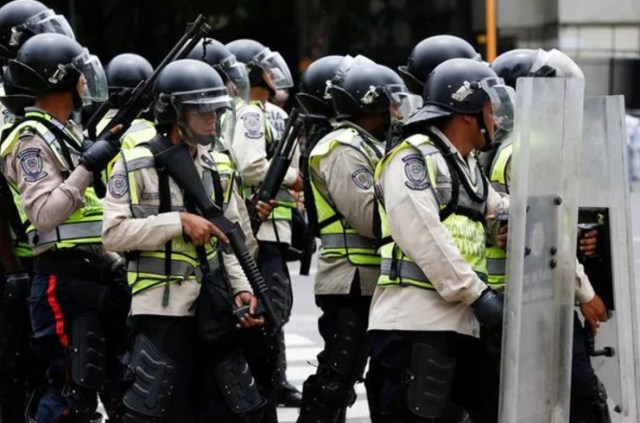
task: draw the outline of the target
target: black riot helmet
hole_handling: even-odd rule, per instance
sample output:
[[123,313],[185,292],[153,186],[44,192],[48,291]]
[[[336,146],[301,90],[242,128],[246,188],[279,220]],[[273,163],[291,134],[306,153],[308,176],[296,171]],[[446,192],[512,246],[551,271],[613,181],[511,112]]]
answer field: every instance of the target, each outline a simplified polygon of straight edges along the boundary
[[[16,58],[9,61],[9,68],[16,86],[32,91],[36,96],[52,93],[69,92],[73,94],[75,106],[87,105],[93,102],[102,102],[107,100],[108,94],[106,76],[99,59],[73,39],[57,33],[42,33],[34,36],[25,42],[18,52]],[[78,93],[79,82],[82,76],[82,93]]]
[[225,45],[218,41],[210,38],[203,38],[193,49],[186,58],[203,61],[213,67],[220,75],[230,91],[229,94],[233,96],[248,100],[250,96],[250,86],[249,77],[245,65],[237,60],[235,56]]
[[424,39],[414,47],[409,57],[407,65],[398,67],[399,72],[407,87],[412,94],[418,95],[422,95],[424,89],[424,85],[430,73],[440,64],[447,60],[455,58],[466,58],[480,61],[481,57],[469,43],[463,39],[450,35],[438,35]]
[[[231,109],[231,98],[220,75],[210,66],[200,60],[183,59],[168,64],[160,73],[154,85],[154,96],[155,100],[154,113],[157,122],[164,125],[176,123],[180,130],[182,139],[189,144],[209,145],[219,137],[229,136],[224,129],[233,128],[232,113],[225,113]],[[185,114],[206,115],[214,112],[216,113],[215,127],[206,132],[199,132],[199,128],[190,127]],[[221,123],[228,123],[224,128]]]
[[274,93],[279,89],[286,89],[293,86],[293,80],[289,68],[280,53],[271,51],[269,48],[254,40],[248,39],[241,39],[228,43],[226,46],[239,62],[243,63],[247,66],[250,82],[252,87],[257,86],[265,87]]
[[496,128],[492,138],[501,138],[500,132],[507,132],[512,131],[515,93],[512,88],[505,85],[503,80],[488,66],[483,63],[470,59],[459,59],[449,60],[437,66],[427,79],[423,95],[424,106],[408,119],[404,127],[408,128],[443,119],[454,114],[460,114],[473,116],[477,118],[486,140],[486,148],[491,147],[492,141],[487,132],[483,112],[484,107],[487,101],[491,102],[493,118]]
[[348,119],[354,116],[365,114],[388,114],[390,106],[394,104],[400,105],[403,100],[402,96],[406,93],[406,88],[402,80],[397,73],[385,66],[376,64],[354,66],[346,75],[340,86],[334,85],[330,86],[330,92],[338,120]]
[[345,56],[334,55],[323,57],[311,63],[301,77],[300,84],[300,92],[296,94],[296,100],[305,113],[321,117],[333,117],[335,115],[328,87],[331,85],[331,80],[340,66],[343,62]]
[[109,90],[109,99],[113,107],[120,108],[124,106],[129,99],[133,90],[143,81],[149,78],[153,72],[153,67],[145,58],[139,55],[130,53],[125,53],[114,57],[106,66],[106,74]]
[[9,68],[6,68],[2,77],[2,85],[4,93],[0,97],[0,101],[14,116],[23,116],[25,113],[25,108],[33,106],[35,102],[35,98],[29,91],[15,85]]
[[6,4],[0,8],[0,56],[6,59],[14,58],[19,48],[31,37],[36,34],[43,33],[59,33],[74,39],[73,31],[64,16],[55,14],[55,12],[40,2],[33,0],[15,0]]
[[521,77],[571,77],[584,78],[582,72],[575,62],[563,53],[558,50],[554,49],[547,51],[540,49],[515,49],[502,54],[495,59],[490,65],[497,75],[503,79],[507,85],[515,88],[517,79]]

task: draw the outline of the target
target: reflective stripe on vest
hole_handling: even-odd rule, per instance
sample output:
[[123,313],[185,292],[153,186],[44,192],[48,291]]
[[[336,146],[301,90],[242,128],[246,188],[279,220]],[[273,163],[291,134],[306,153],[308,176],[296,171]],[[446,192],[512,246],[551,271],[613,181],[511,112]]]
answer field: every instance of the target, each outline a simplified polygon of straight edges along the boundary
[[[487,280],[486,257],[486,234],[483,222],[474,219],[469,213],[465,214],[464,209],[471,211],[477,216],[484,216],[487,203],[474,200],[460,182],[457,209],[442,222],[454,241],[463,258],[482,280]],[[441,210],[447,207],[452,198],[452,182],[451,175],[443,173],[442,169],[449,169],[445,164],[437,165],[436,160],[444,160],[439,151],[426,135],[414,135],[404,141],[383,158],[376,168],[375,177],[376,185],[379,181],[381,173],[394,156],[405,149],[414,148],[420,152],[425,161],[425,171]],[[384,245],[380,250],[383,264],[378,282],[378,286],[413,286],[431,290],[435,289],[422,270],[393,241]],[[381,216],[382,232],[383,238],[392,236],[387,215],[381,203],[379,207]],[[484,197],[481,170],[477,166],[475,175],[476,185],[470,183],[479,197]]]
[[343,145],[353,148],[365,157],[373,170],[378,160],[378,156],[373,149],[377,147],[371,145],[363,140],[363,135],[351,127],[339,127],[319,141],[310,153],[309,164],[311,185],[319,223],[326,222],[332,222],[319,228],[322,243],[321,256],[331,258],[348,258],[351,264],[366,266],[379,266],[380,258],[377,252],[377,241],[359,235],[355,229],[346,227],[341,218],[336,218],[340,214],[335,208],[320,192],[317,188],[314,174],[317,172],[321,159],[339,145]]
[[[179,283],[185,280],[200,277],[198,254],[193,244],[184,240],[184,236],[180,235],[171,240],[171,275],[166,275],[166,253],[163,246],[154,251],[142,251],[137,253],[136,258],[129,263],[128,270],[128,280],[134,294],[165,283]],[[138,193],[135,175],[142,170],[151,169],[155,170],[155,161],[150,150],[145,147],[136,147],[121,152],[129,186],[130,206],[134,218],[144,218],[159,214],[160,198],[160,192]],[[231,181],[234,176],[231,162],[226,155],[219,153],[212,153],[209,158],[218,172],[230,172],[229,177]],[[203,184],[210,197],[215,200],[215,194],[213,189],[212,168],[204,168],[203,179]],[[205,251],[211,268],[218,261],[215,241],[205,246]],[[228,203],[232,190],[232,184],[228,183],[226,188],[223,184],[224,196],[224,205]],[[172,205],[172,210],[184,210],[183,206]]]
[[[32,223],[27,227],[26,231],[31,247],[53,244],[59,249],[73,248],[79,245],[101,244],[101,236],[103,207],[101,202],[95,193],[93,187],[87,187],[84,193],[85,206],[74,211],[66,220],[51,231],[45,233],[38,231]],[[26,131],[32,131],[45,140],[62,168],[72,171],[76,163],[68,163],[62,152],[61,141],[44,125],[38,121],[29,120],[29,116],[36,116],[49,120],[69,135],[69,139],[76,142],[76,147],[80,150],[80,141],[61,124],[49,115],[44,113],[31,111],[26,114],[24,119],[7,138],[0,148],[0,153],[4,159],[17,147],[20,136]],[[22,223],[26,224],[28,218],[21,204],[19,188],[10,181],[8,181],[11,192]]]
[[[512,139],[504,141],[497,152],[491,167],[490,177],[490,181],[494,189],[500,193],[508,193],[509,189],[507,182],[507,168],[511,160],[513,149]],[[487,248],[487,253],[488,283],[495,289],[503,288],[506,281],[506,251],[499,247],[490,244]]]
[[[120,138],[121,150],[131,149],[142,143],[150,141],[157,133],[155,126],[153,123],[145,119],[135,119],[129,128]],[[96,126],[96,132],[99,133],[105,128],[117,113],[117,110],[110,110]],[[118,155],[108,164],[106,169],[102,173],[103,182],[106,184],[111,176],[114,166],[120,156]]]

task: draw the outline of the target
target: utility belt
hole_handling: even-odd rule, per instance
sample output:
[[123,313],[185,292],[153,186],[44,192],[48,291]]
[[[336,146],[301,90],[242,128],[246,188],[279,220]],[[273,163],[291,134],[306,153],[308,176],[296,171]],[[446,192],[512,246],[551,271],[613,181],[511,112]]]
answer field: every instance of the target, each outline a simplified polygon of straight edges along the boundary
[[89,252],[76,249],[69,249],[46,252],[33,258],[33,270],[34,274],[55,274],[62,277],[100,283],[109,283],[113,278],[113,272],[111,268],[111,264],[101,256]]

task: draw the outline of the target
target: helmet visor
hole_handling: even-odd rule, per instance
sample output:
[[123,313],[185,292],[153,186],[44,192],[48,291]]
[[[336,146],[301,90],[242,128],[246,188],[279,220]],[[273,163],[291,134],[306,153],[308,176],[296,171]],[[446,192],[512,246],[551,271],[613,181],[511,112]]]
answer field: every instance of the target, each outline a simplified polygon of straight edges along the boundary
[[108,84],[105,72],[98,57],[89,53],[88,49],[85,48],[82,53],[72,60],[70,66],[80,73],[84,80],[85,84],[82,94],[83,105],[88,105],[94,102],[105,102],[108,98]]
[[480,82],[481,87],[487,94],[491,102],[492,113],[495,126],[494,135],[494,139],[498,140],[502,138],[513,130],[515,102],[515,92],[512,87],[505,84],[502,78],[486,78]]
[[214,88],[212,89],[173,93],[171,96],[171,102],[179,115],[186,111],[198,114],[202,114],[212,112],[222,108],[227,108],[231,107],[231,99],[228,94],[226,88]]
[[289,88],[293,86],[293,79],[289,69],[283,57],[277,52],[273,52],[266,48],[256,55],[253,60],[266,74],[267,81],[274,90]]
[[61,34],[75,40],[74,33],[70,25],[64,16],[55,14],[54,10],[48,9],[28,18],[23,24],[19,25],[12,29],[12,36],[10,42],[10,46],[19,46],[23,31],[27,30],[34,34],[47,33],[56,33]]
[[248,74],[245,65],[237,61],[234,55],[231,55],[220,62],[220,66],[222,70],[233,84],[236,91],[234,96],[248,100],[250,95],[250,83]]
[[539,49],[536,57],[530,71],[530,76],[547,77],[552,76],[559,77],[584,79],[584,74],[576,63],[568,56],[555,48],[547,52],[541,49]]

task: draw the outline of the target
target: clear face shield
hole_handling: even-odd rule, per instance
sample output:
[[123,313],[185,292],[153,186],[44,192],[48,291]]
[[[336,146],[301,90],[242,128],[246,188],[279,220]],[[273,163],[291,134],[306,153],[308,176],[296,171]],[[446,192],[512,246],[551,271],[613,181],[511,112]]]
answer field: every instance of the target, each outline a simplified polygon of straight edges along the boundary
[[226,88],[216,88],[208,90],[201,90],[190,92],[175,93],[171,95],[171,102],[178,116],[178,123],[182,139],[188,144],[194,146],[199,145],[208,146],[231,135],[225,131],[233,130],[233,126],[228,120],[233,118],[227,115],[233,115],[232,100],[227,93]]
[[555,48],[547,52],[541,49],[540,48],[531,68],[529,76],[536,77],[554,77],[577,78],[584,79],[584,75],[578,65],[568,56]]
[[327,81],[327,86],[325,90],[324,98],[330,101],[331,97],[330,92],[332,86],[339,85],[343,81],[350,69],[357,66],[361,65],[370,64],[375,64],[375,62],[367,57],[362,55],[357,55],[355,58],[347,54],[342,61],[331,80]]
[[56,33],[61,34],[75,40],[75,37],[73,31],[70,25],[64,16],[55,14],[54,10],[48,9],[29,18],[22,24],[12,28],[12,34],[10,42],[10,45],[16,47],[20,45],[22,36],[25,30],[34,34],[47,33]]
[[273,52],[266,47],[251,60],[264,71],[266,75],[265,78],[267,82],[273,90],[283,89],[293,87],[293,79],[289,69],[283,57],[277,52]]
[[80,94],[82,101],[82,105],[86,106],[95,103],[105,102],[108,98],[108,84],[105,72],[98,57],[90,54],[88,49],[84,48],[82,53],[73,59],[69,65],[59,65],[58,69],[49,79],[49,83],[56,83],[63,79],[71,68],[79,73],[82,84],[82,91]]
[[237,61],[235,56],[231,55],[220,62],[220,66],[223,72],[227,75],[232,86],[229,94],[234,97],[238,97],[245,100],[250,100],[250,83],[248,74],[245,65]]
[[487,94],[491,103],[491,109],[494,128],[492,138],[494,142],[498,143],[505,139],[513,130],[515,102],[515,92],[512,87],[507,86],[501,78],[487,78],[481,81],[480,86]]

